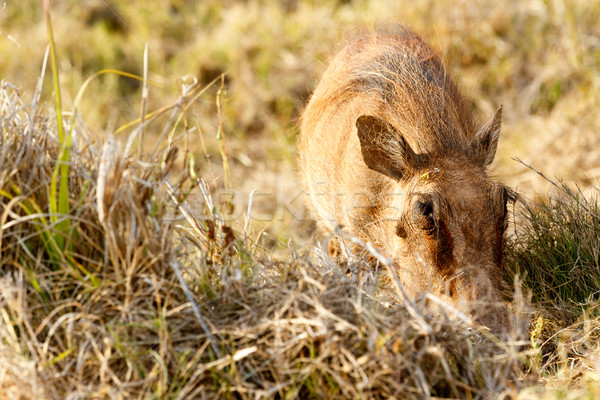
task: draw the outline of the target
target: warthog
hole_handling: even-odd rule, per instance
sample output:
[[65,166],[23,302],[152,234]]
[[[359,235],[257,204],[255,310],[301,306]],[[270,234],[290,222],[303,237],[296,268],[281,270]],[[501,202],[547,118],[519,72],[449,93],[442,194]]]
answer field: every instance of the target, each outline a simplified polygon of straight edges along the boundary
[[411,295],[427,291],[471,314],[482,324],[500,334],[509,324],[509,314],[501,299],[501,277],[503,269],[503,238],[507,225],[507,201],[512,198],[512,191],[488,177],[486,169],[494,159],[501,126],[501,106],[490,120],[478,129],[469,106],[449,77],[440,58],[419,36],[403,26],[393,26],[351,38],[330,64],[311,98],[302,118],[299,150],[303,184],[309,196],[309,207],[321,228],[330,231],[338,224],[363,242],[369,242],[392,260],[407,293]]

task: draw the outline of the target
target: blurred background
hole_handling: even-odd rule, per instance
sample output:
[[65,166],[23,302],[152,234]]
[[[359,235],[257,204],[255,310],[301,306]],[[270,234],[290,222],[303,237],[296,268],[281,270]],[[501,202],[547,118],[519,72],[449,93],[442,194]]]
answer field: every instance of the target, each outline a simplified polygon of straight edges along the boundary
[[[188,112],[189,148],[194,155],[198,172],[215,187],[223,186],[223,173],[217,133],[221,122],[232,179],[232,225],[243,226],[248,201],[254,190],[252,217],[257,234],[266,233],[275,247],[277,243],[303,242],[311,233],[311,225],[304,216],[303,200],[296,173],[297,121],[303,107],[347,30],[357,27],[395,21],[405,23],[426,38],[439,53],[480,121],[486,121],[501,103],[504,107],[503,129],[498,154],[491,173],[530,198],[547,194],[551,184],[512,158],[518,158],[553,179],[557,178],[595,193],[600,173],[600,112],[600,1],[572,0],[415,1],[383,0],[303,0],[211,0],[195,1],[63,0],[52,2],[53,29],[58,53],[64,110],[72,110],[73,100],[86,79],[102,69],[114,69],[142,76],[144,45],[149,45],[149,79],[161,85],[150,87],[149,112],[176,102],[183,84],[198,80],[207,90]],[[19,88],[25,99],[31,99],[42,70],[43,57],[48,41],[44,14],[39,0],[16,0],[0,3],[0,77]],[[106,74],[94,79],[84,95],[79,110],[82,121],[99,143],[140,116],[141,84],[137,80]],[[146,149],[152,150],[163,125],[154,122],[147,129]],[[52,88],[49,71],[44,78],[43,99],[51,102]],[[114,135],[125,142],[131,130],[124,129]]]

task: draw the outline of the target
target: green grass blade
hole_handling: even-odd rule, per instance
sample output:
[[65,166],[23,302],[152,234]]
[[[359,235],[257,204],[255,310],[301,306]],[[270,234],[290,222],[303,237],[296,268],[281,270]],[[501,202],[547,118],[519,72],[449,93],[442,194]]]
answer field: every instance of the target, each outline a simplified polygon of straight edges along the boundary
[[[51,221],[56,222],[55,229],[55,240],[59,249],[64,249],[65,245],[65,239],[71,231],[70,219],[66,218],[59,221],[59,215],[68,215],[70,210],[69,201],[69,189],[68,182],[71,136],[71,129],[65,138],[62,114],[62,108],[58,68],[57,61],[55,41],[54,41],[49,1],[43,1],[44,9],[46,16],[46,20],[47,32],[49,41],[54,93],[54,103],[57,121],[57,127],[59,142],[61,146],[59,158],[52,176],[49,200],[50,205]],[[72,241],[68,239],[69,246],[72,247]],[[57,188],[58,190],[58,200],[57,197]]]

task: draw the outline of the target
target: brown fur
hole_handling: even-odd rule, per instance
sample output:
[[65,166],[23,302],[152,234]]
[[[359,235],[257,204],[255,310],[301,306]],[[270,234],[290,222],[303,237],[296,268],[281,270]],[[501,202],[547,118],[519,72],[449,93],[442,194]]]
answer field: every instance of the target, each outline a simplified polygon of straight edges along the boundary
[[329,232],[337,223],[362,240],[371,242],[393,260],[408,292],[414,294],[428,290],[473,313],[478,320],[496,330],[506,327],[509,319],[505,307],[490,304],[501,303],[500,293],[503,235],[505,230],[507,189],[489,178],[484,170],[494,158],[500,127],[501,108],[487,124],[477,131],[470,108],[447,74],[439,57],[419,36],[400,25],[353,37],[332,61],[315,91],[303,115],[299,148],[303,182],[309,197],[308,204],[321,228]]

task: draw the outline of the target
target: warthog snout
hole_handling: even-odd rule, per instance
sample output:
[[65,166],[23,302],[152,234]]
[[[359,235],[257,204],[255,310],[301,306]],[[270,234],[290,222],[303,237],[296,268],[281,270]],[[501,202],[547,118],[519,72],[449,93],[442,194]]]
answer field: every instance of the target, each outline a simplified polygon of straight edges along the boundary
[[402,25],[354,37],[332,61],[315,91],[303,115],[300,142],[300,161],[304,185],[310,196],[309,206],[322,229],[327,230],[339,223],[362,240],[370,242],[392,259],[407,291],[412,294],[428,291],[459,307],[499,334],[507,325],[509,315],[501,300],[500,290],[503,265],[503,238],[507,223],[507,202],[513,197],[509,189],[489,178],[485,171],[494,158],[500,133],[502,112],[501,106],[488,122],[477,128],[468,105],[446,72],[440,59],[422,39]]

